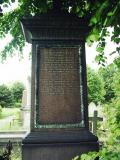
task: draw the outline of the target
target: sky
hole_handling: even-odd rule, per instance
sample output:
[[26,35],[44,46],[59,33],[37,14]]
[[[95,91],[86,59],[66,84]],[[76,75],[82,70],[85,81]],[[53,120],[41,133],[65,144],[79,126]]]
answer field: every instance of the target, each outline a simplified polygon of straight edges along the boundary
[[[0,85],[3,84],[11,84],[16,81],[21,81],[25,84],[27,83],[26,80],[27,82],[27,77],[30,76],[31,72],[31,61],[29,55],[29,54],[31,50],[31,45],[27,44],[26,45],[23,51],[24,57],[25,58],[21,59],[20,58],[18,55],[16,56],[11,57],[7,58],[7,59],[4,63],[0,63]],[[4,48],[5,44],[9,42],[10,41],[12,37],[10,36],[6,36],[8,37],[3,40],[0,40],[0,51]],[[17,51],[16,52],[17,54]]]

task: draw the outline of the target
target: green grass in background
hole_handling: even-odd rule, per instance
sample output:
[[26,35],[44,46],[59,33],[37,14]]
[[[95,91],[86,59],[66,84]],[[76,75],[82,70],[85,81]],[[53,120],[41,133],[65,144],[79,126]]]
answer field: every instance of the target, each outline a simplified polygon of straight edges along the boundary
[[19,113],[20,109],[18,108],[3,108],[2,111],[0,118],[1,119],[3,119],[7,117],[12,115],[16,115],[18,111]]
[[21,154],[22,156],[21,150],[21,146],[19,145],[17,146],[13,146],[13,148],[11,156],[11,160],[21,160],[22,159]]
[[2,132],[7,131],[5,132],[12,131],[17,131],[22,130],[21,114],[21,113],[20,109],[16,108],[3,108],[2,111],[2,118],[0,119],[2,119],[6,118],[10,116],[14,116],[12,121],[5,124],[4,126],[0,127],[0,131]]

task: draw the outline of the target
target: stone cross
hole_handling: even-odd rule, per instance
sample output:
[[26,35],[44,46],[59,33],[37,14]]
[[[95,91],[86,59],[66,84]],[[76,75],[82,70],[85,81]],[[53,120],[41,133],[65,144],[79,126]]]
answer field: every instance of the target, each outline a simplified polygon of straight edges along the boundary
[[92,124],[92,130],[95,135],[97,134],[97,128],[98,126],[97,125],[98,121],[103,121],[103,118],[102,117],[98,117],[98,111],[95,110],[94,113],[93,117],[89,117],[89,120],[92,121],[93,126]]

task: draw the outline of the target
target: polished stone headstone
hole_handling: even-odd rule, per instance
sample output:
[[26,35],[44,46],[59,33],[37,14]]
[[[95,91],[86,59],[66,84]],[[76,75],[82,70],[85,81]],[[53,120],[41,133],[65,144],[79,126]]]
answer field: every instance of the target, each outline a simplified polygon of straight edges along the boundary
[[90,151],[98,151],[99,146],[97,137],[89,132],[88,116],[87,95],[86,69],[85,56],[85,38],[88,33],[89,29],[87,25],[88,20],[82,19],[74,15],[67,12],[62,11],[54,9],[46,13],[42,14],[29,18],[23,18],[22,23],[24,34],[27,42],[32,43],[32,80],[31,107],[32,105],[31,114],[31,131],[29,135],[23,140],[22,150],[23,154],[23,160],[69,160],[78,155]]

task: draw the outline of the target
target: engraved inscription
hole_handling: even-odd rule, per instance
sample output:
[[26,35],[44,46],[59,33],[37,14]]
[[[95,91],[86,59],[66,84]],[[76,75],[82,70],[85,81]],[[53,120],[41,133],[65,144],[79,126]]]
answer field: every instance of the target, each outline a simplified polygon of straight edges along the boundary
[[79,88],[79,79],[78,72],[77,72],[79,68],[79,55],[72,51],[76,50],[74,48],[66,49],[68,48],[59,49],[55,48],[53,49],[43,49],[41,53],[41,57],[40,74],[40,91],[42,94],[49,95],[54,95],[73,94],[79,94],[78,90]]
[[39,112],[40,122],[43,123],[47,124],[56,123],[76,123],[80,122],[80,85],[79,68],[80,64],[79,63],[79,48],[45,48],[40,50],[40,58],[39,63],[40,61],[39,76]]

